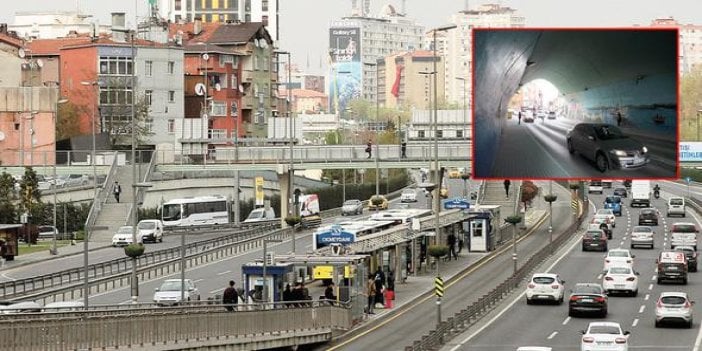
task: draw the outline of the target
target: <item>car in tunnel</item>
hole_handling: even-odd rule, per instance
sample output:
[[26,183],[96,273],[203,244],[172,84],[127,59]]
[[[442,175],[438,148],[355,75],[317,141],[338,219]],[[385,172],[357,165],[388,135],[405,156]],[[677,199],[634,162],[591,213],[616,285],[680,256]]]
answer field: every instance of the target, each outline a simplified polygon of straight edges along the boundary
[[626,198],[628,197],[628,193],[625,187],[619,187],[614,189],[613,194],[614,195],[624,198]]
[[615,169],[633,169],[642,167],[649,163],[650,159],[647,147],[642,143],[626,135],[617,127],[612,125],[601,123],[579,123],[567,132],[566,140],[568,152],[572,154],[577,153],[589,160],[595,162],[595,166],[597,170],[604,173],[608,170]]
[[534,121],[534,116],[532,112],[530,111],[525,111],[527,112],[523,113],[523,121],[526,123],[533,123]]
[[548,114],[548,119],[556,119],[557,117],[557,115],[555,111],[549,111]]

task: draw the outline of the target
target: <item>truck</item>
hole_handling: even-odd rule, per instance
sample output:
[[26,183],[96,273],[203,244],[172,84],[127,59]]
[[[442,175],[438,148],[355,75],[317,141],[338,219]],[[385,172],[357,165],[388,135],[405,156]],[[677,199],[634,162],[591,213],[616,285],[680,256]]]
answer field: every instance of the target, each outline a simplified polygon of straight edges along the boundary
[[302,195],[302,194],[298,196],[298,204],[297,202],[298,213],[300,217],[300,224],[302,228],[308,228],[319,227],[321,224],[320,208],[319,203],[319,199],[317,194],[310,194]]
[[269,206],[265,206],[263,207],[259,207],[254,209],[250,212],[248,216],[242,223],[250,223],[263,222],[277,220],[274,209]]
[[632,180],[631,191],[631,207],[641,206],[646,207],[650,207],[650,193],[651,191],[650,180]]
[[672,280],[679,281],[683,284],[687,284],[688,266],[686,257],[683,252],[673,251],[665,251],[661,253],[656,261],[657,269],[657,283],[660,284],[665,280]]

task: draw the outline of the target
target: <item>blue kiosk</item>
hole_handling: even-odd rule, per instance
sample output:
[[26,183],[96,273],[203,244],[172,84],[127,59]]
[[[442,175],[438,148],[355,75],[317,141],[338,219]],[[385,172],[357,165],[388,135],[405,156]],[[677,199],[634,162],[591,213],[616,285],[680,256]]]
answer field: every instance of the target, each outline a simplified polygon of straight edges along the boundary
[[[294,273],[294,263],[286,263],[274,262],[276,263],[266,265],[266,276],[268,288],[268,302],[275,302],[282,301],[282,294],[286,283],[293,281],[292,277]],[[256,301],[262,301],[264,290],[263,262],[254,262],[242,265],[242,272],[244,279],[244,288],[247,295],[251,292],[252,298]]]

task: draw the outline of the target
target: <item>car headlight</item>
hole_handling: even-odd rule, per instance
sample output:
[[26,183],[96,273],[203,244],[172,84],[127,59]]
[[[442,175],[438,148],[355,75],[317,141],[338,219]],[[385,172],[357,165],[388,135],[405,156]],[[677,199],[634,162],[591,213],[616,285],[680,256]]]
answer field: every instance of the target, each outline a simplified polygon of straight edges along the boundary
[[627,153],[625,151],[621,150],[612,150],[612,154],[613,153],[617,156],[623,157],[627,156]]
[[642,149],[643,154],[644,153],[647,153],[648,149],[647,151],[647,147],[644,146]]

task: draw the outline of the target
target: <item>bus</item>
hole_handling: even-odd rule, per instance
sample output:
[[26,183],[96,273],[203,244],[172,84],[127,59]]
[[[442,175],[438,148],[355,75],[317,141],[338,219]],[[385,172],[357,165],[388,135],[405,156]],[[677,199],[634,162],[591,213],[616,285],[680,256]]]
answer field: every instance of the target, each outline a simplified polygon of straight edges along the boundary
[[317,250],[334,243],[345,244],[349,244],[354,242],[359,238],[370,234],[379,232],[391,228],[397,224],[393,221],[378,221],[363,220],[359,221],[345,221],[332,225],[319,228],[313,234],[313,250]]
[[161,211],[163,226],[191,226],[230,223],[230,203],[226,197],[219,195],[190,197],[170,200],[162,205]]
[[411,223],[412,218],[421,218],[427,216],[431,214],[431,210],[425,209],[390,209],[385,211],[379,212],[371,215],[371,220],[378,221],[392,221],[396,224]]

